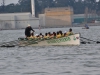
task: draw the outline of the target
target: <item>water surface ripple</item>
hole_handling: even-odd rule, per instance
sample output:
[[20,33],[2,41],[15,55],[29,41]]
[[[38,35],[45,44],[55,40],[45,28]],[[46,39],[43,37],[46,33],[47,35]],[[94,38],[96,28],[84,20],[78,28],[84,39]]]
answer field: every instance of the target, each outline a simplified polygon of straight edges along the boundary
[[[53,46],[35,47],[22,47],[4,48],[0,48],[0,75],[100,75],[100,44],[95,44],[97,43],[93,42],[90,44],[82,44],[79,46]],[[100,33],[97,32],[100,32],[100,28],[99,26],[93,27],[95,26],[91,27],[88,30],[84,29],[80,28],[82,27],[74,27],[72,28],[74,32],[79,33],[81,33],[81,36],[87,38],[98,41],[100,41]],[[0,42],[5,42],[15,40],[19,37],[24,37],[24,30],[2,30],[4,31],[0,31]],[[63,30],[61,31],[65,32],[63,31],[68,31],[69,28],[54,28],[50,29],[40,29],[42,30],[35,29],[36,33],[42,32],[43,33],[51,31]]]

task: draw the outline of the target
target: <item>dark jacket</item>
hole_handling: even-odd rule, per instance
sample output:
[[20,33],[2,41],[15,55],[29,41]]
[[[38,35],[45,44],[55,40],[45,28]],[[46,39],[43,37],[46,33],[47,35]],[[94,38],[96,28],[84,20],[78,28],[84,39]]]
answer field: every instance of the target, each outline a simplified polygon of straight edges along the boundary
[[31,29],[34,33],[34,29],[33,31],[32,27],[26,27],[25,31],[25,35],[28,37],[32,36],[31,35]]

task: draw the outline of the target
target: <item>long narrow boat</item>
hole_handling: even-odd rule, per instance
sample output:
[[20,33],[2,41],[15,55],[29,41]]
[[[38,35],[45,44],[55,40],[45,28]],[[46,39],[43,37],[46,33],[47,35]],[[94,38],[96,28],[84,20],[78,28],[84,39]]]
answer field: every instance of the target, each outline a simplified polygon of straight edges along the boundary
[[31,41],[27,40],[20,40],[20,42],[19,46],[58,46],[62,45],[60,46],[67,45],[80,45],[80,34],[73,34],[75,35],[71,35],[66,37],[56,38],[56,39],[42,40],[36,40],[38,41],[30,40]]

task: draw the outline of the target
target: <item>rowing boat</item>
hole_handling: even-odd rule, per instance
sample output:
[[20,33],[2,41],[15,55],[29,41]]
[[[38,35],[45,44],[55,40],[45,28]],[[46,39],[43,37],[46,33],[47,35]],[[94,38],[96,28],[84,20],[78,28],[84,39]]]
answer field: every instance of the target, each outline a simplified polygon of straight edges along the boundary
[[80,45],[80,34],[73,34],[75,35],[71,35],[66,37],[57,38],[55,39],[41,40],[34,40],[36,41],[32,40],[19,40],[20,43],[19,46],[61,46],[59,45],[63,46],[66,45],[64,46],[69,45]]

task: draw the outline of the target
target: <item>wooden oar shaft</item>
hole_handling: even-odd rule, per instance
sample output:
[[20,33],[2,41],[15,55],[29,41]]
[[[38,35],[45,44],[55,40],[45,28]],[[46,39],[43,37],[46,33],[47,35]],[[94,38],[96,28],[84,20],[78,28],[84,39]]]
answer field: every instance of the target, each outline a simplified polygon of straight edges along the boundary
[[13,40],[15,41],[5,42],[2,43],[1,42],[0,47],[13,47],[18,45],[19,43],[19,41],[17,40]]
[[[100,41],[97,41],[91,40],[87,38],[81,37],[82,38],[88,40],[88,41],[96,42],[97,44],[100,43]],[[91,42],[89,42],[89,43],[90,43]]]
[[96,42],[98,41],[91,40],[87,38],[81,37],[81,38],[91,41]]

